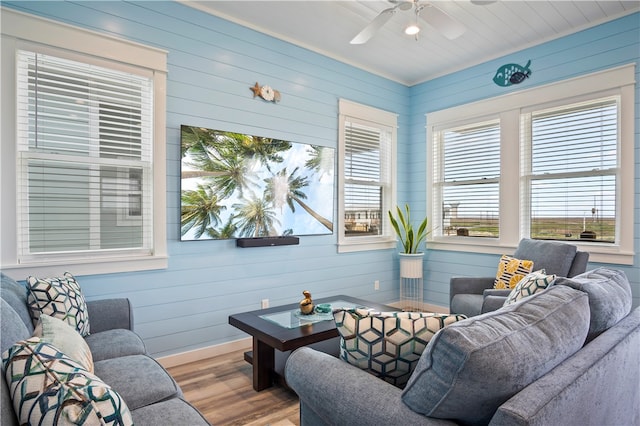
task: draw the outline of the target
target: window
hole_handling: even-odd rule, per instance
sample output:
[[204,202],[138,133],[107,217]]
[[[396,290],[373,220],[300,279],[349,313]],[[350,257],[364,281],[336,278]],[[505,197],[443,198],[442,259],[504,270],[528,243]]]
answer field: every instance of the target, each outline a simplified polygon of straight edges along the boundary
[[[60,273],[56,265],[72,265],[75,274],[166,268],[164,169],[164,99],[166,53],[26,15],[16,14],[16,18],[24,23],[12,29],[13,34],[3,34],[3,57],[12,59],[3,63],[3,87],[16,87],[15,111],[3,106],[2,116],[15,117],[16,127],[3,132],[2,165],[15,171],[14,188],[3,182],[3,202],[16,206],[13,224],[2,218],[3,234],[13,225],[15,239],[3,240],[2,267],[9,270],[20,265],[28,266],[30,273]],[[52,31],[66,41],[63,49],[45,44]],[[111,54],[110,59],[100,59],[102,47]],[[12,148],[4,140],[15,141]]]
[[430,236],[430,247],[457,250],[502,253],[508,248],[515,247],[522,237],[567,241],[591,253],[590,261],[629,264],[633,262],[633,158],[634,71],[631,65],[475,103],[427,114],[427,144],[431,159],[432,173],[428,174],[427,197],[433,221],[439,225]]
[[396,115],[387,112],[342,100],[340,100],[340,169],[339,226],[339,251],[353,251],[395,247],[395,240],[387,224],[387,212],[394,205],[395,183],[395,168]]
[[445,235],[453,235],[483,237],[499,237],[499,193],[500,171],[500,126],[498,121],[487,122],[443,130],[436,133],[437,137],[434,150],[437,154],[436,163],[442,166],[435,170],[434,184],[438,189],[435,193],[442,198],[437,204],[443,206],[439,227]]
[[591,241],[612,244],[616,243],[616,190],[618,155],[618,98],[608,98],[582,103],[524,113],[521,118],[523,126],[523,192],[526,196],[524,206],[528,209],[523,214],[529,235],[533,238],[542,239]]
[[[111,249],[133,249],[148,253],[151,249],[151,181],[141,176],[151,176],[152,165],[151,126],[151,79],[39,53],[20,50],[18,54],[18,175],[19,262],[26,263],[44,253],[53,254]],[[122,219],[137,216],[137,222]]]

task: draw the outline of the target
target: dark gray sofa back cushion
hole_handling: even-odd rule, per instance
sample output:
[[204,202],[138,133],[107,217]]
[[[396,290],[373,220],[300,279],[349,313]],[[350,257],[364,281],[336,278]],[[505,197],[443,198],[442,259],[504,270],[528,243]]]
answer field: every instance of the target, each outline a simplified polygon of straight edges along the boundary
[[589,327],[589,308],[587,294],[564,286],[552,286],[547,290],[504,308],[449,325],[442,330],[430,341],[404,391],[402,401],[415,411],[431,417],[454,420],[466,425],[487,424],[499,406],[525,387],[545,374],[581,348],[586,338]]
[[546,273],[550,275],[554,274],[557,276],[564,277],[568,276],[571,266],[576,254],[577,247],[573,245],[552,241],[545,241],[529,239],[522,239],[518,247],[513,256],[514,257],[520,259],[532,260],[534,262],[533,269],[538,270],[544,268]]
[[590,326],[587,341],[591,340],[604,331],[616,324],[631,312],[632,302],[632,294],[630,284],[624,272],[617,270],[601,267],[570,278],[558,278],[554,285],[564,285],[588,293],[589,304],[591,313]]
[[16,312],[4,299],[0,299],[0,317],[1,321],[0,340],[0,355],[19,340],[27,339],[31,336],[33,331],[28,329]]
[[25,325],[30,332],[29,337],[34,330],[27,304],[27,290],[25,286],[16,282],[16,281],[4,274],[0,272],[0,297],[4,300],[13,308],[20,319]]

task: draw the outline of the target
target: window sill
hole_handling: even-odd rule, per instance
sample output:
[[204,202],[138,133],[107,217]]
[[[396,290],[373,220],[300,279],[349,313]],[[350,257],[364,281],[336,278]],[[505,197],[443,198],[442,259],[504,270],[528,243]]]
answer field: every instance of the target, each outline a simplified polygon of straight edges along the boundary
[[16,265],[2,265],[2,272],[16,280],[24,280],[29,275],[42,277],[53,276],[58,276],[67,271],[77,276],[140,271],[164,269],[168,269],[168,256],[152,256],[154,257],[136,258],[112,258],[101,260],[95,260],[44,262],[35,262]]
[[383,250],[397,248],[397,244],[396,240],[381,240],[375,241],[369,240],[355,243],[349,242],[343,242],[338,244],[338,253],[345,253],[365,251],[374,250]]
[[[500,255],[505,254],[512,254],[517,247],[518,241],[513,244],[501,242],[495,239],[471,239],[464,237],[447,240],[427,241],[427,248],[431,250],[441,250]],[[575,243],[579,250],[589,252],[589,263],[600,263],[626,265],[633,265],[635,254],[633,251],[627,251],[622,249],[618,246],[603,246],[590,243]]]

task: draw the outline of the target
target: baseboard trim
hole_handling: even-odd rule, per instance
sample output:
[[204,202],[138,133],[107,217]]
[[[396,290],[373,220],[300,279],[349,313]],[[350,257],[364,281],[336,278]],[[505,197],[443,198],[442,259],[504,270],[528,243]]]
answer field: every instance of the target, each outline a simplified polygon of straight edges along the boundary
[[180,353],[157,358],[156,360],[165,368],[170,368],[212,357],[218,356],[237,351],[250,349],[252,346],[252,338],[248,337],[243,339],[197,349]]

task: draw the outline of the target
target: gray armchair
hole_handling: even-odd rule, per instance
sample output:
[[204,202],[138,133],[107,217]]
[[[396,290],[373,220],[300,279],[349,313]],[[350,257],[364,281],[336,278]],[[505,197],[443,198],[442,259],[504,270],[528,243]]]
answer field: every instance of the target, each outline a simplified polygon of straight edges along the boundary
[[[512,257],[520,259],[532,260],[534,264],[534,270],[545,269],[547,274],[554,274],[561,277],[572,277],[586,271],[589,256],[588,252],[577,251],[576,246],[555,241],[548,241],[528,239],[522,239]],[[499,290],[493,289],[495,277],[451,277],[450,282],[450,312],[469,316],[473,316],[498,309],[502,306],[510,290]]]

